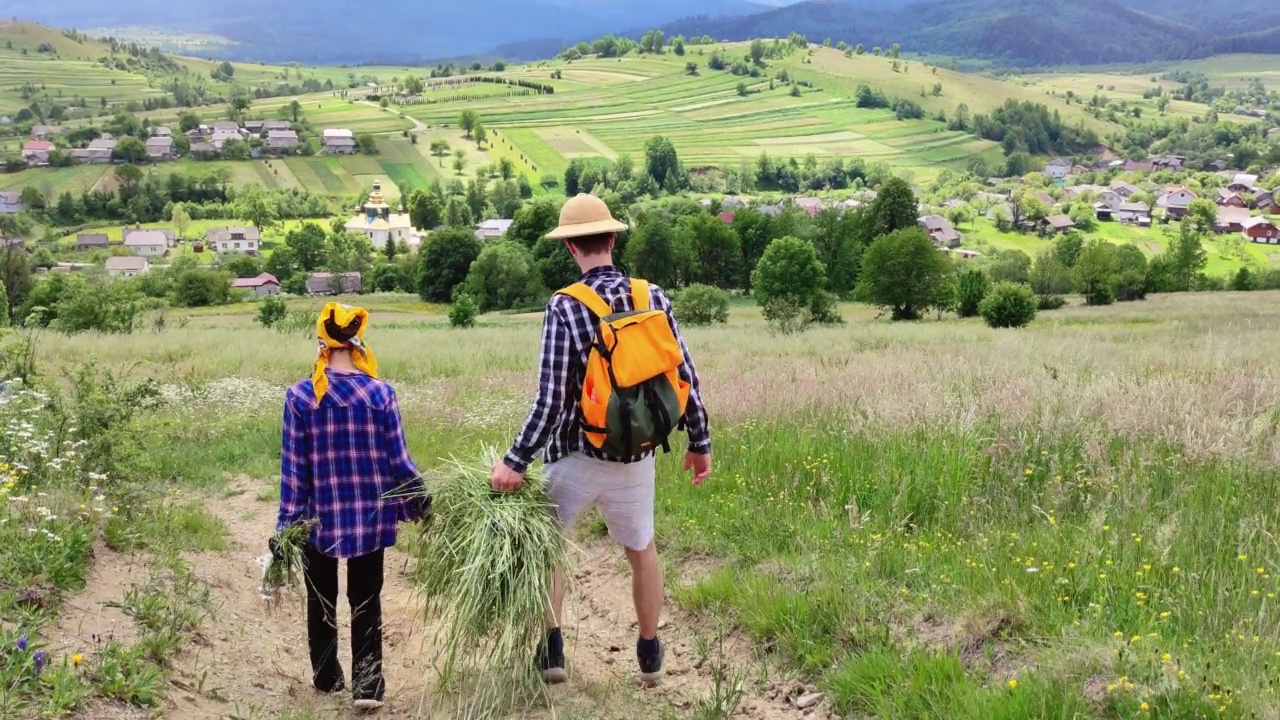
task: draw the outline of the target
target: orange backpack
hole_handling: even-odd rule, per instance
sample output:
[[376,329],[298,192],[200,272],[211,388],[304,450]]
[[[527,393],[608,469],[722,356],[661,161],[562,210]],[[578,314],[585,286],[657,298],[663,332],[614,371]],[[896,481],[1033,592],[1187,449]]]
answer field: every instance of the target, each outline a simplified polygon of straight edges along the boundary
[[581,396],[581,417],[588,442],[597,449],[613,457],[628,458],[646,453],[660,446],[669,451],[668,436],[682,424],[691,385],[680,378],[678,370],[683,363],[683,354],[666,312],[651,309],[650,286],[646,280],[630,279],[633,310],[618,313],[588,285],[577,283],[558,292],[584,304],[600,323],[588,355]]

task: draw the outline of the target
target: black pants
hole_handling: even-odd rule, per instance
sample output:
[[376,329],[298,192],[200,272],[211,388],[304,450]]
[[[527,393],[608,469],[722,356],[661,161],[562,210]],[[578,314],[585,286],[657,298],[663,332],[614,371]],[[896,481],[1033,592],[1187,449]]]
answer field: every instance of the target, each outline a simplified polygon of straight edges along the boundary
[[[356,698],[382,698],[385,688],[382,672],[382,625],[380,596],[383,584],[384,552],[380,550],[375,553],[347,560],[347,597],[351,608],[353,672],[354,681],[353,692]],[[343,685],[343,672],[338,659],[337,605],[338,585],[338,561],[308,546],[305,551],[309,648],[315,688],[327,692],[332,691]]]

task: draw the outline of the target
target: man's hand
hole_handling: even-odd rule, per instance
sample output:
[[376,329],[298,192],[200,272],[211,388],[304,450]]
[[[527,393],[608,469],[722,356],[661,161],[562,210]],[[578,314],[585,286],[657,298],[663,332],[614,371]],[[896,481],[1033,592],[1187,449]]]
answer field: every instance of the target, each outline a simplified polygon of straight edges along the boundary
[[513,492],[521,490],[524,480],[524,473],[515,471],[506,465],[505,462],[499,461],[495,466],[492,472],[491,482],[493,490],[500,492]]
[[711,473],[712,462],[710,454],[701,454],[687,451],[684,466],[685,471],[693,471],[693,479],[692,483],[695,487],[700,485],[708,478]]

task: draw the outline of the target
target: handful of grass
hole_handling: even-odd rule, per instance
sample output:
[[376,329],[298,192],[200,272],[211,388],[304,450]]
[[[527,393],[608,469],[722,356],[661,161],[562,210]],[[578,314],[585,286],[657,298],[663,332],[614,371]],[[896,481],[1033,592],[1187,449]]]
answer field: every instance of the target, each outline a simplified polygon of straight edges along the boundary
[[478,458],[466,460],[450,458],[428,481],[433,510],[431,521],[417,547],[417,584],[422,593],[425,615],[437,621],[435,640],[442,654],[441,682],[457,700],[459,717],[494,717],[513,705],[545,691],[535,665],[551,607],[550,595],[553,570],[564,565],[566,549],[542,475],[531,469],[520,492],[495,493],[490,486],[491,470],[502,454],[487,446]]
[[271,553],[264,569],[261,588],[261,597],[272,604],[277,602],[284,591],[295,589],[299,585],[304,573],[304,551],[314,525],[315,521],[303,521],[277,532],[273,539],[277,551]]

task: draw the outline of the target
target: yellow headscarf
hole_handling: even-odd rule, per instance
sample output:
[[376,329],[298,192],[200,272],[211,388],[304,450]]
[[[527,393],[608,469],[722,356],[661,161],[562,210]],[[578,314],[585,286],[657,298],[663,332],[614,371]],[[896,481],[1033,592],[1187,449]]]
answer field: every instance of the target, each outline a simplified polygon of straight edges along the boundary
[[326,373],[331,351],[338,349],[352,350],[353,362],[358,369],[371,377],[377,378],[377,361],[372,351],[364,343],[364,335],[368,322],[368,312],[362,308],[330,302],[323,309],[317,322],[317,334],[322,346],[312,374],[313,387],[318,404],[327,392],[329,383]]

